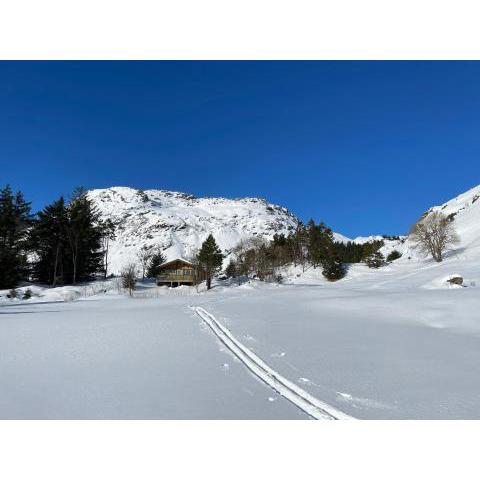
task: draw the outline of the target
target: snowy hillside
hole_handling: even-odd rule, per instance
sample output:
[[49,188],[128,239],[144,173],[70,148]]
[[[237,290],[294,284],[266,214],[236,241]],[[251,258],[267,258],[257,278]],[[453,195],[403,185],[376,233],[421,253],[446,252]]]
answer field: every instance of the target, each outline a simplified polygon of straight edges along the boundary
[[[474,258],[480,259],[480,185],[479,185],[452,199],[441,205],[432,207],[422,215],[426,216],[435,211],[438,211],[450,218],[460,238],[460,244],[456,245],[446,257],[454,255],[458,259],[470,260]],[[424,260],[424,256],[418,251],[415,245],[411,242],[407,236],[402,236],[397,239],[386,239],[379,235],[372,235],[367,237],[357,237],[352,240],[354,243],[361,244],[376,240],[384,240],[384,246],[380,250],[385,256],[395,249],[402,253],[403,257],[403,261],[408,260]]]
[[438,211],[451,218],[461,241],[460,246],[461,249],[474,251],[479,255],[480,241],[480,185],[479,185],[456,197],[440,206],[433,207],[429,212]]
[[89,191],[88,195],[100,212],[103,218],[109,218],[118,224],[117,231],[117,239],[112,243],[110,257],[110,273],[117,273],[124,265],[136,260],[137,253],[143,245],[160,247],[169,259],[188,256],[197,249],[209,234],[213,234],[220,247],[228,253],[240,240],[255,236],[271,239],[275,233],[287,233],[294,228],[298,219],[285,208],[271,204],[262,199],[248,198],[234,200],[222,198],[198,198],[183,193],[157,190],[149,190],[141,191],[126,187],[114,187]]
[[[479,185],[441,205],[430,208],[424,215],[425,216],[435,211],[441,212],[451,220],[460,239],[460,243],[453,248],[446,258],[454,256],[458,260],[465,261],[480,260],[480,185]],[[413,259],[422,259],[423,257],[416,249],[412,242],[407,240],[403,247],[404,256],[409,256]]]

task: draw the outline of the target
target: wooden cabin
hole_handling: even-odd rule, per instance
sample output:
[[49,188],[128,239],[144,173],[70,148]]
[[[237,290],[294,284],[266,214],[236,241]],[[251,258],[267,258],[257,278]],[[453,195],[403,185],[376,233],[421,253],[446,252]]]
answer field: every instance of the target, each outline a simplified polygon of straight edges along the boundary
[[184,285],[194,285],[206,279],[205,272],[196,270],[193,264],[183,259],[179,258],[162,264],[159,268],[159,273],[156,278],[157,285],[167,285],[173,287]]

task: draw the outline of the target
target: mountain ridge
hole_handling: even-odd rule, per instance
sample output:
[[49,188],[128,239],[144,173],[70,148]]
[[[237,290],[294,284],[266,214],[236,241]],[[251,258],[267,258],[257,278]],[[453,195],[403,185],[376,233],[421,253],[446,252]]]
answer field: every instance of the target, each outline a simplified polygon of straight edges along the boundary
[[117,237],[111,244],[110,253],[110,273],[118,273],[122,267],[137,260],[137,254],[142,246],[157,247],[163,250],[168,260],[178,257],[186,258],[192,255],[210,233],[214,235],[220,247],[228,254],[239,241],[254,236],[271,239],[275,233],[287,234],[295,228],[298,218],[286,208],[269,202],[265,199],[252,197],[232,199],[220,197],[196,197],[186,193],[155,189],[142,190],[119,186],[88,191],[88,197],[99,211],[102,219],[110,218],[116,223]]
[[[138,263],[137,255],[141,247],[159,248],[163,250],[168,260],[179,257],[184,258],[193,255],[208,235],[213,234],[222,250],[228,255],[239,241],[256,236],[269,240],[277,233],[289,234],[300,220],[285,207],[271,203],[260,197],[243,197],[231,199],[223,197],[198,197],[184,192],[151,189],[141,190],[129,187],[116,186],[107,188],[90,190],[87,194],[104,219],[109,218],[117,224],[117,238],[112,242],[110,250],[110,273],[117,273],[128,263]],[[436,211],[441,211],[453,221],[461,241],[456,251],[464,253],[472,249],[480,253],[480,184],[438,206],[433,206],[425,212],[424,216]],[[396,248],[403,254],[403,258],[421,258],[414,245],[407,237],[403,236],[396,240],[386,240],[381,252],[386,255]],[[360,243],[381,237],[373,235],[368,237],[356,237],[353,242]],[[351,240],[338,233],[334,233],[335,240],[345,242]]]

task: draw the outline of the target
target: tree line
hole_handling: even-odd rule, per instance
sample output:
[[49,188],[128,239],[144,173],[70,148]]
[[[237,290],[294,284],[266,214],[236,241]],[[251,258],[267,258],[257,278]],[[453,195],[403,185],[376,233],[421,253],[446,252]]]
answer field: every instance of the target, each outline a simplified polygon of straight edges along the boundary
[[342,279],[346,272],[346,264],[366,261],[370,258],[382,254],[378,251],[384,244],[383,240],[376,240],[360,244],[352,242],[343,243],[335,240],[332,230],[322,222],[317,224],[313,219],[306,224],[299,222],[294,230],[287,235],[283,234],[275,234],[271,242],[258,238],[253,238],[241,242],[233,249],[230,261],[225,271],[226,275],[230,277],[239,277],[247,275],[255,275],[262,280],[274,280],[281,281],[279,269],[288,265],[299,266],[304,271],[308,268],[321,268],[322,273],[327,280],[334,281]]
[[110,220],[102,221],[98,212],[88,198],[83,188],[77,188],[67,201],[62,195],[35,215],[31,214],[31,203],[26,201],[21,191],[14,193],[8,184],[0,192],[0,288],[14,288],[20,281],[29,280],[54,286],[65,284],[71,284],[90,279],[96,274],[108,275],[108,251],[109,241],[115,238],[115,226]]
[[[94,275],[108,276],[110,242],[115,239],[115,225],[110,219],[102,220],[98,211],[88,197],[85,189],[77,187],[67,200],[62,195],[35,215],[31,214],[31,203],[26,201],[22,192],[14,192],[8,185],[0,190],[0,289],[13,288],[21,281],[30,280],[52,286],[75,283],[91,279]],[[288,235],[276,233],[271,241],[256,237],[241,241],[230,253],[230,261],[225,271],[228,277],[255,276],[261,280],[279,280],[279,269],[287,265],[300,266],[304,272],[307,267],[320,268],[324,277],[333,282],[346,274],[346,264],[364,262],[371,268],[377,268],[400,257],[400,253],[394,249],[385,260],[380,250],[384,244],[384,240],[375,240],[361,244],[350,242],[343,243],[335,240],[332,230],[324,224],[310,220],[306,225],[301,222]],[[439,212],[430,212],[418,220],[411,229],[410,237],[422,253],[432,256],[436,262],[442,261],[447,248],[459,242],[451,219]],[[211,279],[221,271],[224,256],[211,234],[190,260],[196,268],[206,273],[207,287],[211,287]],[[139,251],[138,258],[143,277],[157,277],[159,267],[167,259],[159,249],[144,247]],[[130,268],[132,275],[136,276],[136,268]],[[389,239],[400,238],[384,236]]]

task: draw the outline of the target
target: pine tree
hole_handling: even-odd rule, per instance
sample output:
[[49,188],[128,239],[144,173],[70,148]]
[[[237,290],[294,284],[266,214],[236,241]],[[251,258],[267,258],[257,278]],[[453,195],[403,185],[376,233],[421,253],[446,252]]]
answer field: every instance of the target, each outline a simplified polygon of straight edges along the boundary
[[22,192],[13,193],[11,188],[8,184],[0,192],[0,288],[7,288],[14,287],[21,280],[26,278],[27,270],[26,250],[27,248],[27,236],[28,228],[31,223],[30,208],[30,203],[25,201]]
[[162,264],[166,262],[166,258],[164,254],[159,250],[154,253],[150,259],[146,274],[147,278],[155,278],[158,276],[159,272],[159,268]]
[[383,255],[380,251],[377,250],[369,255],[365,260],[365,262],[369,268],[379,268],[385,264],[385,259]]
[[308,253],[309,259],[313,266],[315,267],[321,264],[325,258],[329,255],[329,250],[332,249],[334,241],[333,236],[333,232],[322,223],[316,225],[314,221],[310,220],[307,226],[308,238]]
[[301,265],[304,269],[306,264],[307,256],[306,254],[308,249],[308,236],[306,228],[302,222],[298,222],[295,230],[287,239],[287,243],[291,252],[291,256],[294,266]]
[[229,278],[235,278],[237,275],[237,267],[234,261],[232,260],[230,260],[225,270],[225,275]]
[[323,266],[322,275],[330,281],[335,281],[340,279],[344,277],[345,273],[345,268],[343,264],[337,255],[332,254],[326,257],[322,261],[322,268]]
[[103,253],[101,249],[102,229],[98,211],[94,208],[92,203],[88,198],[83,188],[79,188],[74,191],[74,195],[67,208],[68,214],[67,235],[72,268],[70,277],[73,284],[78,281],[88,279],[95,273],[101,271]]
[[362,249],[362,256],[360,261],[364,261],[375,253],[382,247],[384,246],[384,241],[382,240],[372,240],[374,241],[367,242],[361,245]]
[[31,247],[36,255],[36,260],[33,267],[33,275],[34,279],[42,283],[48,284],[54,287],[59,283],[61,284],[66,283],[66,264],[68,260],[68,243],[67,232],[68,216],[64,198],[61,197],[40,211],[35,219],[30,237]]
[[214,238],[211,233],[203,243],[197,257],[199,266],[206,274],[206,281],[208,291],[211,287],[211,281],[213,276],[221,270],[223,259],[223,255]]

